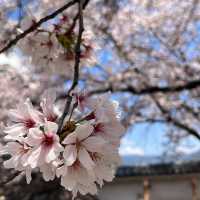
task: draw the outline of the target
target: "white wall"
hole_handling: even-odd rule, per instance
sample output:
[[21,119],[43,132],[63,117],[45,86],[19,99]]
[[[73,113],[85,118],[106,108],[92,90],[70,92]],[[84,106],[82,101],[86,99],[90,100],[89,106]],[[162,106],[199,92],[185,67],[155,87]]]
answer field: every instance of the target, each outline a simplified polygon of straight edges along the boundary
[[100,200],[137,200],[141,199],[143,192],[142,182],[136,182],[122,181],[118,182],[116,181],[112,184],[105,184],[103,188],[99,190],[99,196]]
[[[156,179],[152,178],[150,181],[150,200],[192,200],[192,193],[191,178],[179,177],[168,178],[168,177],[164,178],[162,177],[161,179],[157,178]],[[120,180],[116,180],[112,183],[106,184],[103,188],[99,190],[99,196],[100,200],[143,200],[143,183],[141,178],[141,180],[129,179],[118,179]],[[200,186],[197,190],[199,191],[198,193],[200,194]],[[200,185],[200,183],[198,180],[198,185]]]
[[153,200],[192,200],[192,191],[191,182],[186,180],[164,180],[160,181],[152,181],[151,184],[151,190],[150,188],[151,194],[150,192],[151,198]]

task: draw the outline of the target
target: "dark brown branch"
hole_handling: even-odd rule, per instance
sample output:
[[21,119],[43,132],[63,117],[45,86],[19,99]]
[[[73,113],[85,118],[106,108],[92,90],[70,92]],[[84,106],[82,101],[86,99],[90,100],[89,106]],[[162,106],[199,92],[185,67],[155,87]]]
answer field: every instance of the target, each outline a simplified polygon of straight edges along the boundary
[[58,9],[51,14],[46,16],[45,17],[40,19],[39,21],[35,23],[30,27],[22,33],[18,35],[12,40],[2,49],[0,50],[0,54],[6,51],[12,47],[12,46],[16,45],[18,41],[25,37],[29,34],[34,31],[43,24],[43,23],[48,21],[54,18],[65,10],[72,6],[73,5],[79,1],[77,0],[73,0],[69,2],[62,7]]
[[191,135],[195,137],[196,139],[200,140],[200,136],[198,132],[194,129],[190,127],[185,124],[182,123],[175,119],[171,118],[169,120],[172,124],[181,129],[186,131],[187,132]]
[[191,113],[189,114],[193,114],[191,115],[198,120],[200,119],[200,113],[192,107],[186,104],[182,103],[181,105],[182,107],[185,111]]
[[75,47],[75,57],[74,72],[73,81],[71,86],[67,93],[67,100],[65,105],[64,110],[59,122],[59,126],[58,129],[57,134],[61,134],[60,133],[62,129],[63,123],[65,118],[69,112],[70,107],[72,99],[71,93],[74,89],[78,83],[79,77],[79,68],[81,52],[81,48],[82,34],[84,30],[83,19],[83,15],[82,11],[83,7],[82,1],[80,0],[79,5],[79,31],[77,41]]
[[140,89],[135,88],[132,86],[128,86],[121,88],[115,88],[111,85],[107,87],[94,90],[89,92],[90,95],[97,94],[99,94],[104,93],[109,91],[114,92],[129,92],[136,95],[154,94],[159,93],[169,93],[180,92],[184,90],[190,90],[195,89],[199,87],[200,87],[200,80],[195,80],[191,81],[188,81],[187,83],[171,86],[162,87],[154,86],[146,86],[146,88]]

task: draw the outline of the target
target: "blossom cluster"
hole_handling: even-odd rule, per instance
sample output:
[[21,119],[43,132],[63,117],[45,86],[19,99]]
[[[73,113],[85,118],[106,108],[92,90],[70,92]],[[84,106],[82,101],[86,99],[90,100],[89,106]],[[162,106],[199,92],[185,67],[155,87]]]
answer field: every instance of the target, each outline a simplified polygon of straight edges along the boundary
[[[49,23],[48,25],[41,27],[31,34],[19,42],[18,46],[22,51],[26,55],[30,58],[29,60],[32,65],[43,68],[45,70],[51,73],[66,74],[66,71],[72,71],[72,67],[74,62],[75,54],[74,49],[78,34],[74,23],[71,18],[63,14],[53,23]],[[94,53],[94,47],[96,50],[96,46],[94,45],[92,40],[93,36],[92,32],[88,31],[84,31],[82,38],[81,47],[81,56],[80,54],[81,65],[92,65],[96,63],[96,59]],[[19,31],[22,32],[36,23],[37,20],[32,17],[23,18]],[[37,51],[34,50],[37,49]]]
[[64,125],[61,132],[58,134],[58,127],[59,115],[56,110],[55,101],[56,95],[51,91],[46,91],[40,104],[40,109],[36,109],[29,100],[18,106],[18,108],[10,111],[11,125],[6,127],[4,131],[6,134],[5,139],[8,143],[1,149],[1,154],[9,154],[10,158],[3,163],[6,168],[13,168],[26,174],[27,183],[31,182],[31,172],[39,170],[42,174],[45,181],[53,180],[57,177],[61,177],[61,185],[72,192],[74,198],[79,191],[83,195],[87,193],[93,194],[97,194],[97,186],[102,186],[104,181],[112,181],[114,177],[115,167],[119,164],[120,160],[118,150],[120,139],[124,132],[124,128],[119,121],[119,112],[117,112],[117,103],[109,100],[107,96],[95,97],[90,97],[85,94],[79,93],[72,94],[73,101],[70,116],[64,121]]

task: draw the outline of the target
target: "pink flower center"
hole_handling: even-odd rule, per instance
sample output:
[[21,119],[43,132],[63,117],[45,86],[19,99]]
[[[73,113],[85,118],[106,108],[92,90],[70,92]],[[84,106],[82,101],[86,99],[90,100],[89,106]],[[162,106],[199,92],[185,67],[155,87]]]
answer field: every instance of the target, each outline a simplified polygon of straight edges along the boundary
[[46,146],[50,146],[54,143],[54,139],[53,134],[50,134],[46,135],[46,133],[43,141],[43,144]]
[[26,119],[24,123],[25,127],[29,129],[34,127],[36,123],[35,122],[35,121],[31,119],[27,119],[27,121]]
[[102,123],[99,123],[94,126],[94,131],[95,133],[99,132],[103,132],[103,129],[104,127]]
[[47,117],[47,121],[54,122],[56,121],[57,117],[56,115],[50,115],[48,116]]

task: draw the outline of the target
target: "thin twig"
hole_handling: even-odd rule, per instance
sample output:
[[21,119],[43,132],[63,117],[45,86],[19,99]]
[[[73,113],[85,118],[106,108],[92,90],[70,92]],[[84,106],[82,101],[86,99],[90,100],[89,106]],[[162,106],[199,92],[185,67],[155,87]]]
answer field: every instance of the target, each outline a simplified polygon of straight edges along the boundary
[[65,105],[63,113],[60,119],[58,129],[57,134],[61,134],[60,133],[62,129],[63,123],[65,118],[69,112],[71,103],[72,102],[72,98],[71,93],[77,85],[78,84],[79,76],[79,68],[81,52],[81,48],[82,34],[84,30],[83,20],[83,16],[82,12],[83,8],[82,0],[80,0],[79,3],[79,31],[77,41],[75,47],[75,57],[74,70],[73,81],[71,86],[67,93],[67,97],[66,95],[67,100]]
[[18,35],[12,40],[2,49],[0,50],[0,54],[6,51],[18,43],[18,41],[25,37],[29,34],[34,31],[43,24],[43,23],[48,21],[54,18],[65,10],[72,6],[73,5],[79,1],[77,0],[73,0],[69,2],[62,7],[58,9],[51,14],[46,16],[45,17],[40,19],[39,21],[35,23],[30,27],[22,33]]

